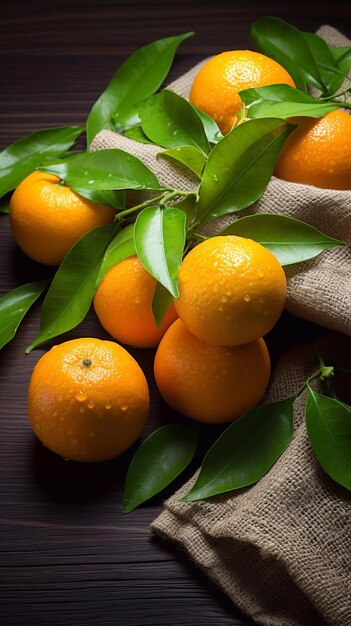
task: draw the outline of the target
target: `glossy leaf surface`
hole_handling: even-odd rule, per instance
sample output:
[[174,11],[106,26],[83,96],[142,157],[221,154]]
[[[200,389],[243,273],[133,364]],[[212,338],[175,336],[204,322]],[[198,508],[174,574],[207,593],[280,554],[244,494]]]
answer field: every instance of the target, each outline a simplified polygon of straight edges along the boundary
[[272,58],[282,65],[288,72],[293,79],[297,88],[306,91],[306,83],[322,91],[324,87],[318,68],[307,43],[302,33],[298,29],[279,18],[275,17],[263,17],[254,22],[251,29],[251,38],[258,51]]
[[197,442],[196,429],[192,426],[174,423],[163,426],[151,434],[138,448],[132,460],[127,473],[123,503],[123,512],[128,513],[161,491],[177,477],[190,463],[196,450]]
[[295,89],[287,85],[270,85],[262,87],[248,89],[240,92],[240,95],[248,109],[248,118],[277,117],[283,119],[296,116],[304,116],[318,118],[327,114],[327,113],[340,107],[339,104],[319,100],[310,95]]
[[156,177],[144,163],[134,156],[120,149],[108,149],[90,153],[84,153],[73,156],[68,159],[40,168],[44,171],[57,175],[69,186],[75,188],[97,190],[134,189],[159,189],[160,187]]
[[330,51],[333,57],[336,62],[339,69],[343,74],[348,75],[351,69],[351,46],[347,47],[341,47],[337,48],[329,47]]
[[148,99],[139,110],[142,128],[147,137],[156,144],[166,148],[176,148],[186,146],[196,148],[205,154],[210,153],[210,146],[206,136],[204,128],[200,118],[191,105],[183,98],[171,91],[165,90]]
[[177,275],[182,260],[186,234],[186,213],[178,208],[163,208],[151,206],[143,210],[137,217],[134,228],[134,240],[136,252],[140,260],[149,273],[155,277],[175,298],[179,296]]
[[196,148],[189,146],[185,146],[177,148],[173,148],[159,153],[159,157],[171,159],[169,160],[178,162],[190,170],[200,179],[201,179],[202,174],[206,161],[205,155]]
[[124,209],[125,205],[126,195],[124,190],[104,190],[86,189],[75,186],[71,188],[82,196],[98,204],[109,206],[118,210]]
[[117,71],[109,84],[94,105],[87,120],[87,142],[89,146],[97,133],[104,129],[115,130],[115,125],[125,126],[134,124],[138,121],[137,104],[157,91],[168,74],[176,51],[181,42],[190,37],[193,33],[186,33],[178,36],[161,39],[145,46],[130,55]]
[[153,145],[153,142],[149,139],[147,137],[140,126],[135,126],[125,130],[123,134],[130,139],[137,141],[140,143],[149,144]]
[[261,479],[278,459],[292,440],[293,430],[293,409],[294,397],[282,401],[258,406],[245,414],[229,426],[209,450],[205,457],[198,477],[193,487],[181,500],[185,501],[193,501],[206,498],[250,485]]
[[328,45],[321,37],[314,33],[308,32],[302,32],[303,36],[308,46],[318,68],[322,81],[325,86],[325,95],[332,95],[340,86],[345,78],[341,73]]
[[307,431],[312,447],[321,466],[330,477],[351,492],[351,407],[335,399],[324,396],[309,388],[305,409]]
[[116,224],[109,224],[91,230],[76,243],[66,256],[57,271],[42,306],[41,317],[41,326],[39,335],[33,343],[27,348],[26,352],[30,352],[33,348],[42,343],[66,332],[78,325],[85,317],[90,307],[94,295],[96,283],[106,249],[116,229]]
[[71,148],[84,129],[84,128],[76,126],[45,129],[34,132],[20,139],[6,148],[0,154],[0,197],[16,188],[22,180],[35,170],[41,163],[45,162],[46,157],[58,157]]
[[173,300],[173,297],[170,293],[162,284],[158,282],[155,291],[152,303],[152,308],[153,314],[157,327],[161,326],[163,319],[167,311],[172,304]]
[[99,284],[107,272],[115,265],[128,257],[136,254],[135,250],[133,232],[134,224],[130,224],[130,225],[121,230],[117,231],[115,235],[107,247],[104,256],[97,281],[97,285]]
[[268,118],[248,121],[236,127],[229,133],[215,146],[208,159],[204,172],[200,189],[198,219],[208,221],[220,216],[242,210],[257,201],[263,193],[272,175],[277,158],[286,138],[293,127],[281,119]]
[[0,298],[0,350],[14,337],[21,322],[28,310],[41,294],[50,281],[44,280],[23,285],[7,293]]
[[192,108],[196,111],[202,122],[207,138],[210,143],[215,144],[223,138],[223,136],[218,126],[214,120],[208,115],[202,111],[192,104]]
[[283,266],[308,260],[315,257],[325,250],[337,246],[344,246],[344,242],[328,237],[313,227],[306,223],[286,216],[266,214],[259,214],[239,219],[220,233],[222,235],[236,235],[253,239],[272,252]]

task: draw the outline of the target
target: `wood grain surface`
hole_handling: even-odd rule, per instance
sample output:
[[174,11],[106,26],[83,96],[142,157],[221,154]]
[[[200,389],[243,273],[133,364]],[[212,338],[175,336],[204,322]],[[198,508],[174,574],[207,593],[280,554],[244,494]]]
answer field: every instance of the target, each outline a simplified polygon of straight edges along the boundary
[[[2,626],[74,625],[121,626],[222,626],[251,624],[207,578],[171,546],[151,537],[148,525],[161,509],[163,500],[174,487],[126,517],[120,512],[124,477],[133,450],[113,462],[91,465],[66,462],[43,448],[31,433],[27,419],[26,392],[32,368],[50,344],[25,357],[24,349],[36,336],[39,326],[39,306],[35,305],[20,329],[16,339],[2,351],[0,359],[1,406],[0,463],[1,470],[0,613]],[[1,70],[0,131],[1,149],[24,134],[44,127],[68,124],[83,124],[91,106],[122,60],[135,49],[155,39],[191,30],[197,35],[183,44],[171,71],[170,80],[178,76],[205,56],[229,49],[250,47],[248,36],[250,22],[262,15],[277,15],[307,30],[314,30],[323,23],[329,23],[350,34],[350,2],[233,2],[217,1],[137,2],[61,0],[60,4],[40,1],[9,0],[1,2],[0,47]],[[12,240],[7,216],[0,215],[0,294],[23,283],[52,274],[52,270],[33,263],[19,251]],[[324,331],[285,314],[269,340],[273,357],[286,345]],[[152,413],[145,435],[170,419],[179,419],[166,407],[157,394],[152,375],[153,350],[133,351],[149,379],[152,402]],[[91,312],[79,328],[66,335],[65,339],[84,336],[107,337]],[[205,427],[201,431],[201,450],[188,474],[194,469],[207,445],[219,432],[217,428]]]

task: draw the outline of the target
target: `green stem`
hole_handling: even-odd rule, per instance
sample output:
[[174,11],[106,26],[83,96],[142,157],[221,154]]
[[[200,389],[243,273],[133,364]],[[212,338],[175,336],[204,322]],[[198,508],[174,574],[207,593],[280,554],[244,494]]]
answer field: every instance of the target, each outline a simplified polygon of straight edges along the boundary
[[189,241],[185,247],[183,253],[183,257],[185,257],[187,253],[188,253],[192,246],[192,241]]
[[351,80],[348,76],[343,74],[345,77],[349,82],[348,86],[342,91],[338,93],[337,91],[332,94],[327,95],[324,97],[317,98],[320,100],[325,101],[326,101],[330,100],[334,98],[338,98],[346,93],[350,91],[351,87]]
[[178,196],[182,197],[186,197],[194,192],[185,192],[177,190],[165,189],[163,193],[160,195],[147,200],[140,204],[132,207],[128,209],[122,211],[116,215],[116,220],[121,220],[138,210],[141,210],[149,206],[155,205],[158,201],[162,205],[164,205],[172,199]]
[[132,213],[140,209],[146,208],[148,206],[155,204],[158,200],[162,200],[165,194],[164,193],[159,196],[155,197],[154,197],[138,205],[132,207],[128,209],[122,211],[116,215],[116,220],[120,220]]
[[194,238],[197,238],[203,240],[207,240],[209,237],[197,232],[193,234]]
[[318,371],[308,377],[298,390],[297,390],[293,396],[296,400],[297,399],[308,385],[314,380],[321,377],[321,369],[318,369]]
[[343,102],[332,100],[331,103],[333,103],[338,104],[340,108],[346,108],[351,109],[351,103],[347,102]]
[[165,194],[164,195],[161,204],[164,205],[171,200],[176,197],[186,197],[192,194],[194,192],[183,192],[179,190],[171,190],[171,191]]

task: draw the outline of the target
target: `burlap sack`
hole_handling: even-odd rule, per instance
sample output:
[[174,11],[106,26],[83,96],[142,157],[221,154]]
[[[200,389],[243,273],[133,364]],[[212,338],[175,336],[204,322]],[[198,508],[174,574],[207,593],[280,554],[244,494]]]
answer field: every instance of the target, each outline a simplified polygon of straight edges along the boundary
[[[154,532],[178,543],[199,566],[226,591],[233,601],[259,624],[266,626],[351,626],[351,574],[350,557],[351,535],[351,495],[333,483],[321,470],[310,448],[303,419],[303,397],[295,405],[295,435],[293,443],[271,470],[257,485],[238,492],[198,503],[180,503],[179,499],[190,487],[194,479],[166,502],[165,509],[152,525]],[[288,282],[287,308],[297,315],[336,330],[351,334],[351,252],[349,247],[330,250],[313,261],[287,268]],[[326,190],[290,183],[273,178],[261,200],[239,216],[259,212],[285,214],[304,220],[329,235],[346,240],[351,239],[351,192]],[[185,170],[176,170],[166,159],[156,158],[161,148],[141,144],[104,130],[93,141],[92,150],[116,147],[126,150],[143,160],[157,175],[162,184],[183,190],[192,190],[197,183]],[[286,354],[273,373],[267,401],[286,398],[299,386],[313,368],[312,355],[315,346],[307,346]],[[349,353],[350,343],[344,336],[334,334],[322,345],[317,346],[339,362]],[[168,87],[187,98],[198,65]],[[324,25],[319,32],[330,44],[337,46],[349,45],[349,41],[333,29]],[[213,234],[238,217],[232,216],[211,223],[205,227],[208,234]],[[346,401],[351,399],[341,394]]]
[[[287,309],[296,315],[333,329],[341,331],[351,335],[351,317],[349,313],[351,306],[351,246],[329,250],[310,262],[285,268],[288,278],[288,288]],[[257,213],[277,213],[297,218],[309,223],[328,235],[347,241],[351,240],[351,191],[340,191],[320,189],[314,187],[292,183],[273,177],[261,199],[246,211],[211,222],[203,231],[207,234],[215,234],[224,227],[242,216]],[[188,192],[197,186],[197,180],[184,169],[179,169],[163,158],[157,158],[161,148],[136,142],[110,131],[103,131],[96,136],[91,146],[92,151],[107,148],[120,148],[138,157],[155,172],[162,184]],[[184,97],[188,97],[193,80],[202,62],[167,87]],[[337,46],[349,45],[349,41],[334,29],[324,25],[318,32],[331,44]],[[135,204],[141,200],[139,192],[135,197]]]
[[[196,503],[183,503],[178,500],[193,485],[194,478],[165,503],[165,509],[152,525],[153,532],[178,543],[205,572],[226,591],[236,605],[259,624],[269,626],[351,626],[351,494],[335,484],[321,470],[312,452],[307,437],[303,416],[304,396],[295,404],[295,434],[292,444],[264,478],[251,488]],[[332,333],[323,343],[301,347],[287,353],[277,365],[266,401],[274,401],[288,397],[299,387],[313,369],[313,352],[315,348],[321,349],[342,365],[350,352],[351,342],[342,335]],[[341,397],[347,400],[346,388],[351,396],[349,382],[344,378],[344,389],[338,388]]]

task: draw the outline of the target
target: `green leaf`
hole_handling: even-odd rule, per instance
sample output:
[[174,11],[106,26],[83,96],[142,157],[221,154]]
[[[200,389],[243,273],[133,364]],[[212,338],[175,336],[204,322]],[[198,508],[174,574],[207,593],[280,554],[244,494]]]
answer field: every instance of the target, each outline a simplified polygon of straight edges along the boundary
[[174,148],[186,146],[190,146],[198,149],[206,155],[210,152],[210,146],[206,136],[202,122],[198,115],[187,101],[172,91],[164,90],[144,102],[139,110],[142,128],[144,132],[154,143],[166,148]]
[[39,336],[26,350],[27,354],[38,345],[70,330],[79,324],[85,317],[90,307],[94,294],[97,279],[106,249],[117,228],[114,223],[95,228],[79,239],[66,256],[57,271],[42,306],[41,317],[41,326]]
[[158,156],[160,157],[169,158],[171,161],[174,160],[180,163],[189,169],[200,179],[206,162],[206,159],[204,155],[201,151],[194,147],[188,146],[185,146],[177,148],[173,148],[159,153]]
[[302,33],[297,29],[283,20],[276,17],[263,17],[253,23],[250,35],[253,42],[257,49],[262,53],[272,58],[282,65],[288,72],[293,79],[297,88],[306,92],[306,83],[314,87],[323,91],[325,87],[320,76],[319,70],[311,53],[308,45]]
[[351,46],[349,47],[341,47],[337,48],[329,47],[331,53],[333,57],[336,62],[339,69],[346,77],[349,73],[351,69]]
[[225,136],[214,148],[209,157],[205,168],[200,189],[198,218],[206,221],[214,219],[220,216],[242,210],[257,201],[263,193],[272,175],[277,158],[286,138],[294,127],[283,120],[266,118],[248,121],[236,127]]
[[137,254],[141,262],[150,274],[156,278],[174,297],[179,297],[178,281],[177,276],[182,259],[186,235],[186,215],[184,211],[173,207],[163,208],[152,206],[143,210],[137,217],[134,227],[134,241]]
[[195,484],[182,500],[188,502],[206,498],[250,485],[261,479],[278,459],[291,442],[293,433],[293,409],[294,397],[282,401],[261,405],[249,411],[229,426],[209,450],[204,459],[199,475]]
[[14,337],[21,322],[28,310],[41,294],[48,284],[49,280],[44,280],[23,285],[5,294],[0,300],[0,350]]
[[10,210],[10,201],[12,194],[11,192],[7,194],[0,199],[0,213],[4,213],[8,214]]
[[152,303],[152,308],[153,314],[157,327],[161,326],[163,319],[167,311],[172,304],[173,300],[173,297],[170,293],[161,283],[157,282],[155,291]]
[[140,126],[134,126],[124,131],[124,136],[125,136],[131,139],[140,143],[152,145],[154,145],[152,141],[147,138],[147,137]]
[[69,150],[83,131],[85,129],[77,126],[46,129],[34,132],[22,138],[9,146],[0,153],[0,197],[16,188],[22,180],[35,170],[38,165],[43,162],[47,156],[53,157],[57,157]]
[[308,46],[318,68],[322,81],[325,86],[325,95],[332,95],[340,86],[345,78],[341,73],[327,43],[320,37],[314,33],[308,32],[303,32],[302,34]]
[[197,445],[196,429],[189,425],[172,423],[161,427],[150,435],[138,448],[132,460],[127,473],[123,503],[123,512],[128,513],[161,491],[177,477],[190,463],[195,453]]
[[134,52],[119,68],[109,84],[92,108],[87,121],[87,142],[89,146],[97,133],[104,129],[115,130],[114,118],[118,125],[126,126],[135,124],[138,118],[137,113],[137,104],[157,91],[166,77],[172,64],[175,53],[181,42],[194,34],[189,32],[178,36],[165,38],[154,42]]
[[68,159],[40,168],[43,171],[54,174],[64,180],[68,186],[74,188],[98,190],[133,189],[159,189],[160,186],[154,174],[136,157],[122,150],[116,149],[108,149],[90,153],[84,153],[72,156]]
[[312,447],[323,470],[335,481],[351,492],[351,407],[335,399],[324,396],[314,391],[309,386],[305,410],[307,431]]
[[310,225],[294,218],[279,215],[263,214],[252,215],[238,220],[223,230],[220,235],[236,235],[247,238],[251,238],[272,252],[283,266],[308,260],[315,257],[325,250],[337,246],[344,246],[344,242],[328,237]]
[[219,128],[214,120],[208,115],[204,112],[199,109],[194,105],[191,105],[201,119],[207,138],[210,143],[215,144],[223,138],[223,136]]
[[111,241],[106,250],[104,256],[97,281],[97,287],[105,275],[112,267],[126,258],[136,254],[135,250],[133,232],[134,224],[130,224],[122,230],[118,231]]
[[107,206],[120,210],[125,208],[125,204],[126,196],[125,190],[104,190],[86,189],[76,186],[72,187],[72,189],[85,198],[90,200],[95,203]]
[[248,109],[248,118],[277,117],[283,119],[296,116],[304,116],[318,118],[323,116],[329,112],[340,108],[340,104],[322,101],[287,85],[268,85],[263,87],[247,89],[240,92],[240,96]]

